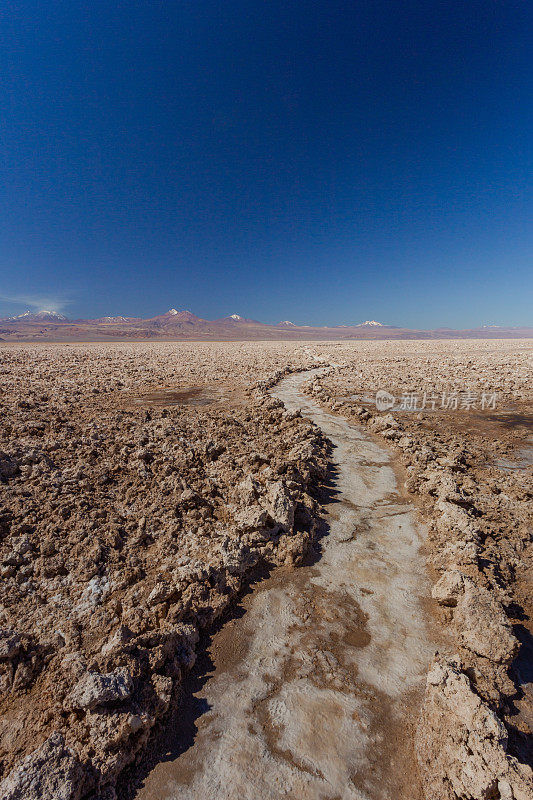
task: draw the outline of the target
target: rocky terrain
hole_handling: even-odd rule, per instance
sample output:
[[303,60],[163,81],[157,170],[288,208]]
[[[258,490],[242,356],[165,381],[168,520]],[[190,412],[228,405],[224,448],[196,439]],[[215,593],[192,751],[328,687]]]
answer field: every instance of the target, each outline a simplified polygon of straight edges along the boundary
[[145,743],[154,724],[164,715],[184,671],[194,662],[199,631],[222,614],[256,565],[297,564],[313,538],[316,513],[312,487],[325,470],[326,445],[316,430],[298,417],[285,414],[280,403],[270,400],[257,380],[297,366],[309,358],[252,347],[122,346],[11,348],[1,353],[3,419],[0,445],[1,507],[0,682],[2,798],[113,797],[115,779]]
[[[415,745],[428,799],[525,800],[532,797],[533,698],[531,600],[532,555],[531,374],[533,344],[528,340],[490,342],[210,343],[152,343],[3,345],[0,354],[3,412],[0,436],[1,536],[0,630],[1,798],[113,799],[120,774],[140,755],[164,719],[187,671],[194,663],[200,633],[225,612],[256,571],[299,564],[315,538],[320,511],[316,494],[327,472],[328,444],[318,428],[296,413],[289,413],[266,392],[281,376],[322,364],[333,365],[309,382],[306,390],[326,408],[363,426],[396,452],[399,474],[429,528],[427,551],[434,577],[433,608],[448,643],[431,667]],[[379,412],[372,403],[380,388],[398,399],[391,408]],[[456,390],[458,406],[439,407]]]
[[[324,405],[347,418],[357,420],[396,449],[406,477],[405,484],[430,527],[427,545],[435,581],[432,593],[439,619],[451,642],[446,653],[438,654],[428,674],[426,694],[417,733],[417,752],[428,798],[524,799],[533,797],[533,648],[532,644],[533,530],[532,348],[465,344],[436,348],[427,344],[415,343],[349,355],[345,364],[309,384],[307,390]],[[379,412],[370,401],[380,389],[397,399],[388,412]]]

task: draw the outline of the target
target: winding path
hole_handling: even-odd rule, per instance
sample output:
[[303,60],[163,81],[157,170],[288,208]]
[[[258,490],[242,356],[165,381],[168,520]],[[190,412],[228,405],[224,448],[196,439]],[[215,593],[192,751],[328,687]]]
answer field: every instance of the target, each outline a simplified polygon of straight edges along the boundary
[[420,797],[411,746],[413,735],[412,725],[432,648],[423,598],[429,594],[413,510],[400,497],[389,455],[359,428],[327,412],[300,391],[312,371],[287,377],[271,392],[291,411],[298,409],[321,428],[334,444],[333,459],[337,469],[334,500],[325,508],[330,533],[322,541],[322,555],[314,565],[293,569],[280,568],[243,601],[247,613],[227,625],[214,637],[210,652],[215,668],[199,692],[208,709],[196,722],[198,729],[193,745],[175,759],[157,764],[136,796],[140,800],[267,800],[394,800]]

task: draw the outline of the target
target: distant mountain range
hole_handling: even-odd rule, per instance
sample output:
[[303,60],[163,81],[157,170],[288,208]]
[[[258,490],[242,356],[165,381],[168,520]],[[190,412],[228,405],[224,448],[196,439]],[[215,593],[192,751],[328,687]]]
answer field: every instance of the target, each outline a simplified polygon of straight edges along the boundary
[[216,320],[201,319],[190,311],[171,308],[165,313],[146,319],[119,315],[107,316],[95,319],[70,319],[56,312],[44,310],[34,313],[27,311],[21,314],[0,319],[0,341],[94,341],[159,339],[164,340],[218,340],[339,339],[485,338],[533,338],[533,328],[516,328],[485,325],[479,328],[464,330],[442,328],[431,330],[414,330],[386,324],[374,320],[344,325],[322,327],[299,325],[287,320],[274,324],[266,324],[234,313]]
[[1,319],[0,321],[36,322],[38,323],[43,322],[69,322],[70,320],[64,315],[51,311],[41,311],[34,313],[27,311],[18,315]]

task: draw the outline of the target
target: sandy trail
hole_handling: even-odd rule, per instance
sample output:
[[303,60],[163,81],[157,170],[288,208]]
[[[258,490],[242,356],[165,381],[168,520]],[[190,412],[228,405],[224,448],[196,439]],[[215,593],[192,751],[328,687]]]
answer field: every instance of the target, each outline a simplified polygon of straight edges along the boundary
[[335,497],[325,509],[329,533],[321,541],[321,555],[314,565],[293,569],[279,569],[244,599],[244,616],[224,626],[214,638],[210,652],[215,667],[198,694],[208,710],[198,718],[194,744],[173,760],[160,763],[150,773],[136,796],[140,800],[274,800],[282,797],[297,800],[379,800],[421,796],[411,751],[412,725],[432,647],[424,602],[429,590],[413,510],[400,498],[389,456],[360,429],[327,412],[300,391],[303,384],[315,370],[286,377],[272,392],[290,410],[299,409],[325,432],[334,445]]

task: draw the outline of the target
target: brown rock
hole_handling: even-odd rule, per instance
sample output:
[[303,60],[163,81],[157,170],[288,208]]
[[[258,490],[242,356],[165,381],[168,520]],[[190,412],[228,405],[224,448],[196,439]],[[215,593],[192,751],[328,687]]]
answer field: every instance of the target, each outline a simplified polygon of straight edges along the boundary
[[478,655],[499,663],[510,663],[518,651],[519,644],[512,632],[511,624],[498,600],[487,590],[469,582],[462,597],[458,601],[454,616],[455,625],[459,635],[460,640],[464,646]]
[[430,668],[421,720],[417,733],[417,755],[424,777],[426,796],[432,800],[491,800],[497,797],[504,797],[502,790],[507,791],[507,798],[530,800],[533,795],[532,771],[507,755],[507,733],[505,727],[495,714],[473,691],[468,678],[462,671],[457,661],[439,659]]
[[78,800],[82,797],[86,783],[86,775],[82,765],[75,754],[66,746],[62,735],[54,732],[47,741],[28,756],[0,784],[0,797],[4,800]]

